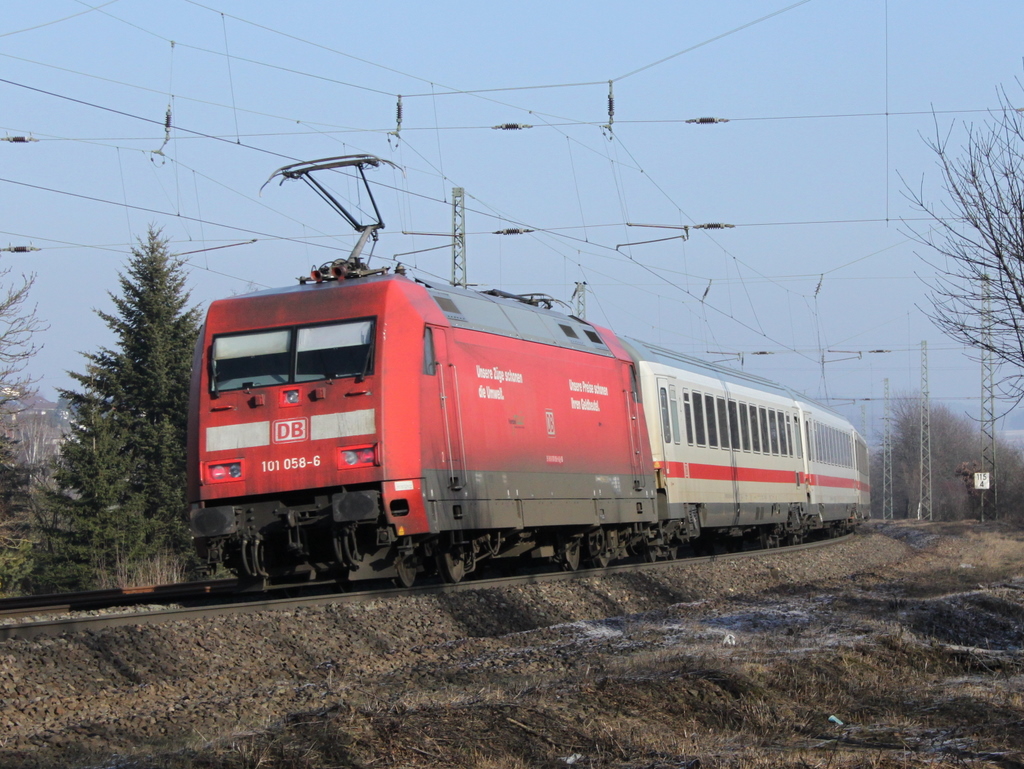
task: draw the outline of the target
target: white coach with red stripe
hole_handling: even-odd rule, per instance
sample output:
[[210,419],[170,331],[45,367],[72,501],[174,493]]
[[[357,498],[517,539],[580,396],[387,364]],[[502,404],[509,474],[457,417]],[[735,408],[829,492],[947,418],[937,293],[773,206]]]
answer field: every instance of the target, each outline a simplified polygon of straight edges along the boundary
[[765,526],[777,535],[806,528],[803,524],[827,525],[867,516],[869,493],[867,445],[851,424],[839,414],[776,383],[699,360],[642,342],[628,339],[627,345],[637,363],[663,519],[697,515],[701,528]]

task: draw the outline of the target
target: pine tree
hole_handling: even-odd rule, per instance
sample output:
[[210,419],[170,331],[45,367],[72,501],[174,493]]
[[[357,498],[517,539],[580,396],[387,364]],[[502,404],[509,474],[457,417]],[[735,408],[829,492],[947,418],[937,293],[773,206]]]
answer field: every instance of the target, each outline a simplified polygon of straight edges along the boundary
[[[63,447],[57,481],[63,491],[52,498],[62,531],[52,532],[50,571],[38,581],[56,587],[81,587],[88,583],[128,582],[148,561],[161,554],[189,555],[189,542],[185,519],[185,455],[190,368],[199,322],[199,310],[190,307],[184,263],[168,253],[166,240],[152,227],[146,240],[133,249],[126,271],[119,276],[120,295],[110,294],[116,312],[96,311],[115,335],[116,346],[85,354],[85,373],[71,373],[82,389],[61,391],[74,413],[71,432]],[[70,563],[56,567],[61,559]]]

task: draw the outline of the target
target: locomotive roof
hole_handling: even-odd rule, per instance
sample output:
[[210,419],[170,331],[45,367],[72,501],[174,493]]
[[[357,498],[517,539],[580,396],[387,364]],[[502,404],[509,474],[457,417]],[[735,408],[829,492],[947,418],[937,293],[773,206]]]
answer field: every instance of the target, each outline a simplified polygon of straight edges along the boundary
[[597,331],[588,323],[579,319],[509,298],[501,297],[446,285],[441,287],[423,283],[451,324],[456,327],[474,329],[496,334],[609,356],[611,352]]

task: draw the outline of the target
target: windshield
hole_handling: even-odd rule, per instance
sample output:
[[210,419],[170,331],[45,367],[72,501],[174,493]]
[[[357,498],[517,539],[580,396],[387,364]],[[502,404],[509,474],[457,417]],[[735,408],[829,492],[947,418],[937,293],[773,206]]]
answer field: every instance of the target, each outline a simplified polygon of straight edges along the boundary
[[339,323],[215,337],[213,342],[211,391],[215,392],[255,388],[283,384],[360,376],[369,373],[372,363],[374,320],[360,320]]
[[215,338],[213,349],[214,370],[216,377],[216,390],[231,390],[288,383],[290,368],[289,343],[291,332],[287,330],[277,331]]

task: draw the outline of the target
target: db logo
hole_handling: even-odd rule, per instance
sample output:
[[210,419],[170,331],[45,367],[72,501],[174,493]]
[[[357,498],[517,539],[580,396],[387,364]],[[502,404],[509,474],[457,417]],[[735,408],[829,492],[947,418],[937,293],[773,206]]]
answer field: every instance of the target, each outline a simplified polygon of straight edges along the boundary
[[545,412],[546,429],[549,436],[555,436],[556,432],[555,427],[555,416],[553,410],[549,409]]
[[273,431],[273,443],[282,443],[303,441],[308,439],[308,418],[295,418],[291,419],[281,420],[274,421],[272,425]]

